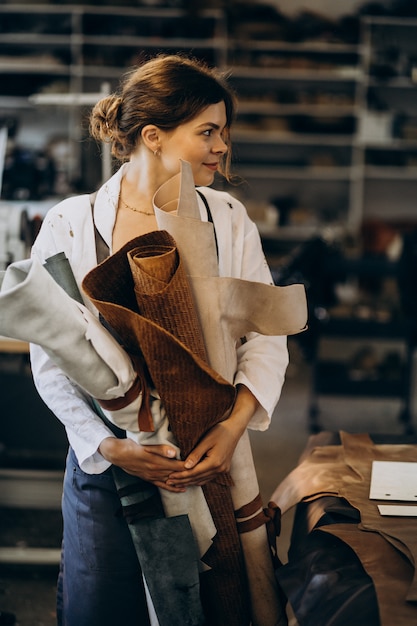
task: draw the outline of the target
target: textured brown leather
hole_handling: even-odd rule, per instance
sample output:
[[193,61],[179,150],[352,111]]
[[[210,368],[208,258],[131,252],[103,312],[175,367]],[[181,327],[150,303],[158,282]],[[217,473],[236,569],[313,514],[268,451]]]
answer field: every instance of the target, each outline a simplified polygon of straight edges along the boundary
[[[128,352],[134,354],[142,353],[151,377],[165,407],[173,433],[184,456],[193,448],[204,433],[223,418],[233,405],[235,397],[235,388],[214,371],[203,359],[203,346],[198,325],[192,311],[194,305],[173,239],[166,231],[155,231],[131,241],[87,274],[83,282],[84,291],[119,337]],[[206,609],[218,626],[242,626],[250,623],[250,610],[244,560],[234,515],[234,508],[229,486],[230,480],[227,475],[204,486],[203,490],[217,530],[213,544],[203,559],[212,569],[201,576]]]
[[[87,274],[82,285],[84,291],[120,338],[126,351],[133,354],[143,354],[152,380],[160,395],[168,415],[170,424],[184,457],[192,450],[202,435],[232,408],[235,397],[235,388],[218,374],[200,357],[168,330],[153,320],[154,314],[160,322],[169,317],[169,307],[175,317],[184,312],[186,323],[190,317],[189,310],[193,308],[193,302],[189,293],[180,291],[188,283],[179,260],[169,284],[163,288],[163,299],[154,294],[141,296],[141,311],[138,305],[134,282],[128,256],[132,250],[143,247],[160,251],[164,257],[168,250],[175,250],[175,242],[166,231],[156,231],[134,239]],[[163,314],[160,310],[164,299],[167,304]],[[136,281],[139,275],[135,272]]]

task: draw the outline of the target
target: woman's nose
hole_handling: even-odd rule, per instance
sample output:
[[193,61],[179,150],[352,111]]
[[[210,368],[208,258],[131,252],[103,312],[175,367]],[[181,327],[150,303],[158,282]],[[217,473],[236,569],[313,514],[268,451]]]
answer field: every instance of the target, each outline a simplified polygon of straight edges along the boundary
[[228,147],[224,140],[219,136],[213,148],[214,153],[219,153],[223,154],[227,152],[228,148]]

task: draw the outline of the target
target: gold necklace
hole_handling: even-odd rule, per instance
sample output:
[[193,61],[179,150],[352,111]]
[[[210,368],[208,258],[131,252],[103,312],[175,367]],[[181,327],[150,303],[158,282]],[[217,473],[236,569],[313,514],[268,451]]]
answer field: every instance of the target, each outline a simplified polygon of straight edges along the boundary
[[138,209],[138,208],[130,206],[131,205],[127,204],[121,196],[120,194],[120,199],[123,205],[131,211],[143,214],[147,216],[152,216],[154,215],[154,211],[150,212]]

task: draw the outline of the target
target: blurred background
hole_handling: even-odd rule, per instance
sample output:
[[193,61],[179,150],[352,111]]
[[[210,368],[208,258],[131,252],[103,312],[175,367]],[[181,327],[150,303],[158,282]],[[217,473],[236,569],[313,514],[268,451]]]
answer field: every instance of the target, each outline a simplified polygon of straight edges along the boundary
[[[186,51],[226,71],[239,99],[238,117],[232,133],[234,184],[216,180],[215,187],[227,190],[244,202],[260,233],[276,285],[303,282],[306,288],[309,311],[309,330],[289,340],[291,363],[270,436],[253,433],[253,444],[264,500],[294,465],[310,434],[323,429],[415,434],[414,362],[416,341],[417,215],[417,6],[413,0],[360,1],[308,0],[210,0],[127,0],[116,3],[105,0],[74,4],[67,2],[18,2],[3,0],[0,10],[0,271],[16,260],[26,258],[47,210],[65,196],[93,191],[117,168],[106,146],[99,146],[88,138],[88,113],[102,95],[115,90],[122,75],[156,53]],[[63,430],[33,389],[26,344],[0,337],[0,380],[2,395],[0,426],[0,622],[28,626],[55,624],[54,597],[61,528],[59,506],[66,442]],[[285,524],[281,550],[285,560]]]

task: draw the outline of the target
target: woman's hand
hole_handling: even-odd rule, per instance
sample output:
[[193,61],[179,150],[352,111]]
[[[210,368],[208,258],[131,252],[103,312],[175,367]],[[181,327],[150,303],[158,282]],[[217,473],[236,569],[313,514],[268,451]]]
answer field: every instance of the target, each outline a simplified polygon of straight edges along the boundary
[[216,425],[208,432],[187,457],[184,463],[184,470],[175,470],[170,474],[167,486],[174,486],[203,485],[212,480],[222,473],[229,471],[233,454],[240,438],[245,431],[250,420],[258,407],[258,402],[247,387],[240,385],[238,391],[234,407],[229,417]]
[[184,469],[184,462],[175,459],[175,449],[168,445],[158,445],[142,446],[137,444],[130,439],[120,439],[113,437],[108,437],[103,440],[99,447],[99,451],[104,458],[111,463],[121,468],[129,474],[137,476],[146,481],[152,483],[158,487],[173,492],[184,492],[186,488],[182,485],[175,486],[166,484],[166,482],[173,471],[180,471]]

